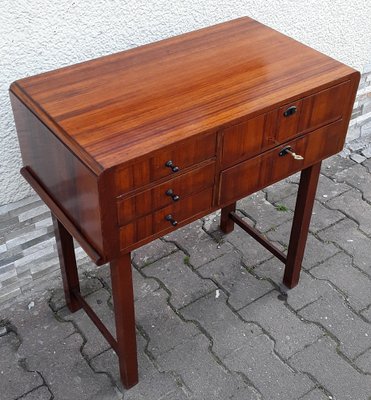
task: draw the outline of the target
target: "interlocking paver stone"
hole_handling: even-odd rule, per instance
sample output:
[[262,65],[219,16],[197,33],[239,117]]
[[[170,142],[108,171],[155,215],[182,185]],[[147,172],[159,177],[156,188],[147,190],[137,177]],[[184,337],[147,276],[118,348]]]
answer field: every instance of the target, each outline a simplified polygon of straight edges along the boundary
[[312,381],[306,376],[295,371],[274,354],[273,349],[274,345],[273,341],[263,334],[251,338],[244,346],[229,355],[223,360],[231,370],[239,371],[248,377],[249,379],[262,394],[264,399],[287,400],[296,400],[309,391],[314,385]]
[[[242,253],[243,257],[243,263],[248,266],[255,266],[260,263],[272,257],[271,253],[258,243],[237,225],[235,225],[234,231],[224,236],[225,240],[229,242]],[[247,218],[242,218],[248,222],[249,224],[249,220]],[[279,244],[277,244],[279,248],[281,248]]]
[[367,376],[360,373],[341,357],[336,351],[336,343],[326,336],[314,344],[297,353],[289,360],[291,365],[300,370],[310,373],[326,390],[330,392],[334,399],[339,400],[369,400],[371,392],[371,376]]
[[347,307],[342,297],[334,290],[325,293],[317,300],[313,303],[300,310],[299,314],[309,321],[311,321],[319,323],[335,336],[340,341],[340,350],[348,357],[352,359],[364,351],[371,346],[371,325],[367,323]]
[[244,211],[253,221],[256,221],[255,227],[261,232],[265,232],[272,228],[281,224],[284,222],[292,219],[292,213],[290,210],[284,211],[279,211],[278,209],[265,199],[265,192],[260,191],[245,198],[237,202],[237,208]]
[[311,220],[310,227],[310,231],[315,233],[339,221],[345,217],[341,212],[334,210],[330,210],[323,205],[319,201],[315,201],[313,207]]
[[215,284],[210,279],[203,279],[199,276],[187,265],[187,259],[184,253],[179,251],[143,269],[144,274],[150,277],[154,277],[160,280],[167,288],[171,292],[170,301],[173,306],[178,309],[217,288]]
[[357,164],[353,164],[350,168],[337,170],[332,176],[339,182],[345,182],[349,185],[354,187],[361,191],[363,195],[366,200],[371,201],[371,175],[367,169],[361,165]]
[[329,400],[329,398],[324,392],[317,388],[300,398],[300,400]]
[[[102,352],[110,347],[104,337],[97,332],[97,329],[83,309],[82,309],[72,314],[66,307],[58,312],[58,316],[66,321],[74,321],[79,330],[83,335],[86,340],[81,349],[82,353],[89,359]],[[85,297],[86,300],[102,321],[111,332],[115,333],[114,315],[112,309],[108,306],[108,301],[110,297],[110,293],[106,289],[102,288]]]
[[19,306],[13,307],[11,314],[11,321],[16,327],[22,343],[18,350],[19,356],[25,359],[29,370],[39,371],[55,398],[63,400],[79,399],[116,399],[117,395],[112,386],[107,376],[95,374],[81,354],[80,349],[83,343],[83,338],[76,332],[72,323],[62,323],[57,320],[45,301],[41,302],[35,302],[35,306],[30,311]]
[[[314,236],[312,234],[308,234],[308,236],[304,255],[303,264],[303,268],[309,269],[318,263],[334,255],[339,251],[334,244],[330,243],[324,243],[319,240]],[[275,230],[269,231],[267,235],[270,240],[275,241],[287,246],[289,242],[291,229],[291,222],[280,225]]]
[[211,279],[228,292],[229,296],[228,301],[230,305],[236,309],[239,309],[250,303],[273,289],[272,285],[268,282],[264,280],[259,280],[249,273],[243,265],[241,265],[242,256],[238,252],[233,251],[199,268],[198,271],[203,277]]
[[135,281],[135,302],[136,322],[139,327],[145,331],[149,338],[148,348],[151,353],[156,356],[172,349],[189,340],[193,340],[193,337],[200,333],[193,323],[186,323],[176,314],[168,304],[168,294],[161,288],[159,288],[158,283],[152,279],[145,279],[138,273],[134,271]]
[[1,398],[10,400],[15,399],[35,388],[43,384],[42,378],[40,376],[36,371],[28,370],[21,365],[17,352],[17,350],[20,344],[19,338],[12,332],[0,337],[0,359],[2,364],[0,368],[0,384],[1,392],[0,396]]
[[99,355],[92,360],[92,365],[95,370],[101,372],[108,373],[114,381],[117,386],[123,391],[125,400],[158,400],[177,399],[182,400],[187,398],[181,385],[171,373],[164,373],[157,370],[152,362],[145,353],[145,349],[146,343],[142,336],[137,335],[138,355],[139,383],[131,389],[126,391],[123,389],[119,374],[118,358],[112,349],[108,350]]
[[333,226],[322,231],[318,234],[321,239],[325,241],[329,241],[335,243],[352,256],[354,263],[371,277],[371,239],[366,236],[357,229],[357,224],[349,219],[341,221]]
[[291,195],[296,195],[298,189],[298,185],[289,182],[285,180],[276,183],[262,190],[266,193],[266,197],[269,202],[273,204],[276,203],[282,203],[282,201]]
[[133,257],[132,261],[138,268],[142,268],[178,250],[178,249],[173,243],[167,242],[158,239],[146,245],[141,247],[133,252]]
[[[157,360],[162,370],[167,371],[173,371],[181,376],[184,383],[190,392],[190,397],[192,400],[205,399],[225,400],[229,399],[238,400],[256,400],[260,398],[257,393],[245,383],[239,375],[230,373],[218,363],[209,351],[209,341],[202,335],[200,335],[192,341],[188,342],[161,356]],[[178,360],[182,360],[181,364]]]
[[371,278],[352,266],[352,259],[344,253],[338,253],[338,254],[322,263],[318,266],[311,269],[311,274],[320,279],[326,279],[332,283],[344,293],[348,302],[354,309],[358,311],[367,307],[371,302]]
[[238,312],[247,321],[252,321],[257,323],[265,329],[275,341],[275,349],[282,357],[287,358],[304,347],[316,341],[324,333],[314,324],[306,323],[300,320],[298,316],[287,308],[282,301],[277,298],[277,290],[267,294]]
[[355,360],[355,364],[365,373],[367,373],[371,375],[371,348],[364,353]]
[[230,251],[232,248],[230,244],[223,241],[219,242],[210,237],[202,228],[202,220],[199,220],[193,223],[170,234],[165,236],[165,240],[173,241],[190,256],[190,262],[194,268],[197,268],[204,264],[213,260]]
[[358,190],[352,189],[344,194],[328,202],[328,206],[334,209],[337,209],[348,215],[358,223],[360,229],[368,235],[371,235],[371,206],[367,202],[362,199],[362,194]]
[[[320,175],[316,194],[316,199],[321,202],[325,203],[329,200],[340,195],[345,192],[351,189],[349,185],[340,182],[336,182],[326,176],[322,174]],[[322,166],[322,172],[325,170]]]
[[51,400],[53,397],[52,393],[50,391],[46,386],[42,386],[30,392],[20,399],[21,400]]
[[245,344],[248,339],[262,333],[261,329],[255,324],[242,321],[226,304],[227,297],[221,292],[218,297],[213,293],[197,301],[181,310],[182,315],[188,320],[195,320],[200,324],[213,339],[213,350],[219,357],[223,358],[232,352],[236,351]]

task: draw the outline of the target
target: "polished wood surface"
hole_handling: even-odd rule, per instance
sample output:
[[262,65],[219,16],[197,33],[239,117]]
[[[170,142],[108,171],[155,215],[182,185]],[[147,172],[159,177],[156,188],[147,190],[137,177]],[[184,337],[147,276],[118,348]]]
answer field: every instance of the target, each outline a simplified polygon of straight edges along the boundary
[[[72,312],[82,306],[119,356],[120,374],[125,387],[130,387],[138,381],[135,335],[135,324],[130,252],[145,244],[216,210],[221,209],[220,228],[225,233],[231,232],[237,224],[285,264],[284,283],[291,288],[298,283],[321,161],[342,150],[359,81],[358,72],[251,19],[246,17],[141,47],[14,82],[10,89],[12,103],[24,166],[21,173],[50,208],[57,219],[55,226],[67,304]],[[236,201],[298,171],[302,172],[289,249],[287,257],[254,228],[246,224],[236,213]],[[117,334],[115,339],[80,295],[71,234],[80,243],[96,264],[111,262],[112,287]]]
[[162,147],[216,128],[223,124],[233,123],[246,116],[264,112],[325,88],[354,73],[352,69],[288,37],[249,18],[245,17],[149,45],[17,81],[12,86],[11,90],[52,129],[59,138],[96,173],[124,162],[147,154]]
[[119,359],[120,376],[125,387],[129,388],[135,385],[138,381],[138,369],[137,362],[136,339],[135,316],[134,307],[134,299],[132,279],[131,260],[130,253],[127,253],[110,263],[111,270],[112,292],[114,303],[117,347],[117,352]]
[[301,268],[310,221],[320,172],[321,162],[319,162],[305,169],[301,172],[301,176],[295,209],[294,219],[293,220],[289,244],[285,271],[284,274],[283,282],[288,288],[292,288],[296,286],[299,280]]

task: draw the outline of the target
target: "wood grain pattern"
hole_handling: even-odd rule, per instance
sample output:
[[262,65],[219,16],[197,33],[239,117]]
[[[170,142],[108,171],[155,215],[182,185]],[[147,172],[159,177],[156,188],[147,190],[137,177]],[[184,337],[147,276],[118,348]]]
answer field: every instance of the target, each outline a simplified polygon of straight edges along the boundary
[[44,124],[19,101],[17,97],[11,95],[11,101],[22,155],[23,165],[29,168],[54,202],[80,231],[93,248],[101,254],[103,253],[103,242],[101,228],[101,218],[98,191],[97,177],[77,158],[67,148]]
[[215,177],[215,162],[211,162],[199,168],[194,169],[187,173],[157,185],[152,188],[130,197],[122,200],[118,201],[118,222],[120,226],[126,224],[130,221],[143,216],[166,206],[174,204],[174,199],[166,193],[171,190],[174,196],[178,196],[177,204],[181,207],[184,200],[190,195],[202,191],[204,188],[213,186]]
[[17,81],[10,89],[39,115],[42,120],[95,172],[142,156],[178,141],[232,122],[237,123],[239,119],[269,110],[325,88],[354,73],[352,69],[292,39],[249,18],[245,17],[138,48]]
[[[219,203],[221,206],[229,204],[258,190],[289,176],[294,173],[308,167],[313,164],[338,152],[342,149],[344,137],[341,133],[342,121],[338,121],[298,138],[281,145],[277,148],[268,151],[263,154],[241,163],[222,172],[219,190]],[[290,146],[298,154],[303,156],[304,160],[295,160],[289,153],[281,157],[278,152],[286,146]]]

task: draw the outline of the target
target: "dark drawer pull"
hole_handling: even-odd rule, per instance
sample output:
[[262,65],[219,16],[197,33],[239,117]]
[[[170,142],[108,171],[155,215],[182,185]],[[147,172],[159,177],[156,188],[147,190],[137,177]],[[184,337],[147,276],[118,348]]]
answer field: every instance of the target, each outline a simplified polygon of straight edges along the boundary
[[173,201],[178,201],[180,198],[180,196],[175,194],[174,193],[172,189],[168,189],[165,193],[167,196],[171,197]]
[[169,221],[170,222],[172,226],[177,226],[178,222],[175,220],[171,214],[169,214],[165,216],[165,220]]
[[282,149],[279,153],[279,156],[286,156],[284,155],[289,154],[296,160],[303,160],[304,158],[304,157],[298,154],[296,154],[290,146],[286,146],[286,147]]
[[286,117],[288,117],[296,113],[297,111],[297,107],[295,106],[290,106],[289,108],[284,111],[283,115]]
[[181,169],[179,167],[174,165],[173,163],[174,162],[170,160],[166,162],[165,165],[166,167],[171,168],[171,169],[173,172],[177,172]]

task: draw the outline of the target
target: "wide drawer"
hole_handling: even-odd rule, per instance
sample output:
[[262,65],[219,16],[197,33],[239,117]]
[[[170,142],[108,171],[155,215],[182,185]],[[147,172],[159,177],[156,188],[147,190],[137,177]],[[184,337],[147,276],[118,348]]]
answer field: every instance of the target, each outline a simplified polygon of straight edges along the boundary
[[[219,192],[219,205],[225,205],[237,200],[273,183],[289,176],[294,173],[338,152],[342,149],[345,136],[342,132],[342,121],[341,120],[316,130],[306,135],[286,143],[266,152],[263,154],[241,163],[226,170],[221,173]],[[280,156],[280,151],[287,146],[290,146],[293,152],[303,156],[304,160],[295,160],[288,152],[285,156]]]
[[180,176],[169,180],[150,189],[133,196],[118,201],[118,221],[120,226],[124,225],[135,219],[143,216],[166,206],[177,203],[181,206],[188,195],[199,192],[205,188],[213,185],[215,177],[215,162],[213,161],[207,164]]
[[118,168],[115,174],[115,184],[117,196],[127,193],[136,188],[141,187],[164,177],[178,174],[183,169],[211,158],[215,156],[216,152],[216,132],[204,135],[194,138],[183,145],[181,144],[157,152],[153,155],[128,167]]
[[132,222],[120,228],[120,248],[123,250],[134,244],[163,231],[168,231],[170,227],[175,227],[184,221],[210,208],[212,204],[213,187],[210,187],[200,192],[187,197],[181,202],[172,204],[144,217],[139,218]]

